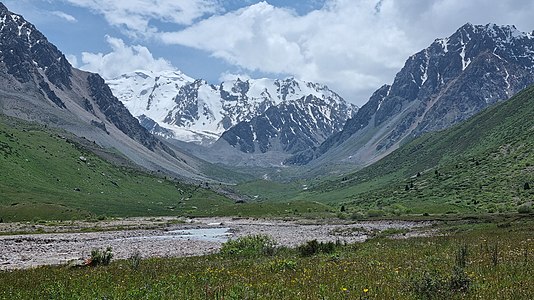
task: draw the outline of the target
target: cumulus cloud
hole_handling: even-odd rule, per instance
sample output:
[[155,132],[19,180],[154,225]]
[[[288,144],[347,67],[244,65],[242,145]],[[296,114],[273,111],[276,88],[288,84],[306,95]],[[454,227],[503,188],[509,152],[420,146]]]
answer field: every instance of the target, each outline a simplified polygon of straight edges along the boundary
[[76,23],[77,21],[77,19],[73,16],[64,12],[60,11],[52,11],[51,14],[56,16],[67,21],[67,22]]
[[378,87],[383,81],[384,72],[400,69],[403,61],[413,50],[404,32],[385,14],[376,14],[376,1],[332,1],[321,10],[317,10],[303,16],[297,15],[294,11],[284,8],[278,8],[263,2],[236,11],[206,19],[182,31],[163,33],[159,36],[162,41],[169,44],[178,44],[208,51],[214,56],[247,70],[292,75],[305,80],[318,81],[338,89],[343,89],[345,95],[354,94]]
[[190,0],[182,1],[150,0],[64,0],[71,4],[90,9],[95,12],[104,16],[109,24],[123,28],[130,34],[136,36],[149,36],[158,31],[150,22],[154,20],[177,24],[188,25],[197,19],[205,15],[216,13],[221,9],[217,0]]
[[502,24],[515,23],[520,29],[531,30],[534,25],[530,12],[534,11],[534,2],[523,0],[517,1],[505,0],[490,4],[482,0],[436,0],[430,1],[408,0],[328,0],[321,9],[301,15],[288,8],[276,7],[266,2],[261,2],[221,15],[215,15],[200,21],[181,31],[159,33],[158,38],[165,43],[182,45],[206,51],[212,55],[245,70],[292,75],[302,79],[325,83],[337,90],[347,99],[360,104],[364,103],[373,91],[381,85],[392,81],[395,73],[399,70],[410,55],[428,46],[435,38],[448,36],[465,23],[485,24],[491,22]]
[[[148,48],[140,45],[134,45],[132,46],[126,45],[122,39],[106,36],[107,42],[112,49],[112,52],[106,54],[100,53],[95,53],[83,52],[79,68],[88,71],[98,73],[106,79],[114,78],[126,73],[138,70],[143,70],[156,72],[166,70],[173,70],[175,69],[170,62],[162,58],[154,58]],[[70,57],[69,60],[72,64],[73,61],[77,63],[77,59]]]
[[[385,83],[391,83],[395,74],[403,65],[409,56],[426,47],[436,38],[449,36],[458,28],[468,22],[475,24],[495,23],[500,24],[515,24],[521,31],[533,31],[534,23],[531,13],[534,9],[534,0],[507,0],[493,1],[490,6],[486,0],[401,0],[319,0],[309,0],[317,9],[300,13],[289,7],[297,7],[300,3],[290,2],[284,7],[274,6],[265,1],[249,0],[240,9],[226,12],[223,6],[231,2],[216,0],[165,1],[161,0],[62,0],[75,5],[87,8],[105,17],[109,24],[125,29],[130,35],[168,44],[184,46],[200,50],[231,65],[241,73],[268,74],[279,77],[290,76],[326,84],[348,100],[362,105],[375,89]],[[83,54],[83,62],[98,69],[105,69],[105,65],[99,65],[107,56],[101,54]],[[139,57],[143,51],[122,45],[123,49],[129,49]],[[219,78],[231,78],[233,74],[223,73]],[[110,59],[107,64],[114,65]]]

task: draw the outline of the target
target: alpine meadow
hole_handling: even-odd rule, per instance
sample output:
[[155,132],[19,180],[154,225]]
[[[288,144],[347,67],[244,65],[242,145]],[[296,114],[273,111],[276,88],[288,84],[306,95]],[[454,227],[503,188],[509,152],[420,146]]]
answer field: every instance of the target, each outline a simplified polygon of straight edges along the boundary
[[531,1],[505,1],[489,4],[482,1],[431,0],[422,4],[389,0],[247,1],[187,0],[181,1],[5,0],[0,6],[0,299],[489,299],[534,299],[534,30]]

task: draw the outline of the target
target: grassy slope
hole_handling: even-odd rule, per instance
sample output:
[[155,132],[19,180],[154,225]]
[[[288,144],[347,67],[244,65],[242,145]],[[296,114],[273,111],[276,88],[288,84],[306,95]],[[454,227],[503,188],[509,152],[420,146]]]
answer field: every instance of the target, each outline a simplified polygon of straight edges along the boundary
[[[492,223],[484,224],[459,224],[441,229],[450,234],[440,236],[405,239],[390,239],[376,238],[364,243],[339,247],[335,254],[324,254],[308,257],[300,257],[296,251],[284,250],[273,256],[240,257],[219,255],[170,259],[147,259],[140,262],[139,268],[132,268],[129,260],[113,262],[110,266],[90,268],[44,267],[34,269],[0,272],[0,299],[230,299],[468,299],[534,299],[534,287],[531,283],[534,275],[534,243],[531,239],[532,221],[514,221],[502,227]],[[467,246],[466,268],[454,274],[455,256],[462,244]],[[466,286],[467,290],[458,290],[448,283],[454,278]]]
[[[534,200],[534,190],[523,190],[524,184],[528,181],[534,187],[534,87],[530,87],[506,102],[488,109],[478,115],[459,125],[442,132],[428,134],[410,142],[380,161],[362,170],[344,177],[317,185],[311,190],[296,197],[325,202],[343,204],[352,212],[365,212],[371,209],[383,210],[392,213],[455,213],[507,211],[517,211],[517,206]],[[406,185],[410,188],[407,192]]]
[[[30,220],[35,218],[52,219],[62,219],[86,217],[93,215],[124,216],[155,215],[173,215],[196,210],[209,213],[219,206],[230,206],[233,202],[211,191],[194,186],[169,181],[129,168],[112,165],[84,149],[67,138],[68,134],[9,118],[0,117],[0,164],[2,172],[0,174],[0,217],[6,220]],[[82,161],[81,156],[87,161]]]
[[[0,220],[9,221],[48,219],[69,219],[90,218],[100,216],[139,216],[176,215],[199,216],[286,216],[307,215],[314,216],[328,214],[328,208],[321,204],[304,201],[297,201],[290,203],[261,203],[254,201],[242,204],[238,204],[210,190],[150,175],[140,171],[125,167],[119,167],[102,159],[69,138],[69,134],[0,115]],[[85,157],[85,161],[80,160],[81,156]]]

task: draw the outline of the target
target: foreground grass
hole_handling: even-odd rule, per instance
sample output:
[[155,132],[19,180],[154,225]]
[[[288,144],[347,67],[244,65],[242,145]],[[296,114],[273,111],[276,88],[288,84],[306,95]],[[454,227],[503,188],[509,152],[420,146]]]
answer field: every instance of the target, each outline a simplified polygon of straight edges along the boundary
[[[132,260],[117,261],[106,267],[71,269],[64,267],[44,267],[36,269],[0,272],[0,299],[7,299],[422,299],[426,298],[445,299],[534,299],[534,287],[531,283],[534,276],[534,242],[531,234],[534,224],[530,221],[517,221],[503,224],[459,224],[445,227],[448,236],[425,237],[400,240],[379,238],[364,243],[337,247],[335,253],[301,257],[297,250],[287,249],[281,250],[271,256],[259,255],[239,256],[224,254],[200,257],[167,259],[145,259],[135,268]],[[453,276],[458,250],[467,245],[467,262],[462,271],[468,282],[466,290],[455,290],[447,283]]]

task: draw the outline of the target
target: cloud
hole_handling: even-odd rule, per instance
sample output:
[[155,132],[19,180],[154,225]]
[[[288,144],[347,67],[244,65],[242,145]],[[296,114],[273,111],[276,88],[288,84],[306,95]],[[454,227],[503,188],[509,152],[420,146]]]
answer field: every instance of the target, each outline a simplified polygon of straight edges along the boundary
[[[409,56],[428,46],[436,38],[449,36],[458,28],[468,22],[475,24],[495,23],[500,24],[515,24],[519,30],[532,31],[534,23],[531,13],[534,9],[534,0],[501,0],[488,5],[487,0],[401,0],[313,0],[298,2],[289,1],[282,7],[258,0],[184,0],[176,1],[154,0],[61,0],[73,5],[89,9],[98,14],[103,15],[110,25],[123,29],[129,37],[142,37],[157,44],[179,45],[197,49],[230,65],[233,72],[277,77],[290,76],[326,84],[348,100],[362,105],[378,87],[385,83],[391,83],[394,77]],[[96,69],[107,69],[99,62],[106,59],[106,55],[85,53],[82,57],[82,62]],[[123,50],[128,49],[140,57],[141,51],[123,44]],[[223,72],[219,78],[231,78],[231,74]],[[117,73],[118,69],[111,72],[112,67],[108,67],[106,72]],[[309,5],[309,9],[302,9],[301,5]],[[232,7],[242,8],[224,12]],[[107,64],[114,65],[110,59]],[[200,65],[204,62],[194,61]]]
[[51,14],[56,16],[67,21],[68,22],[72,23],[76,23],[77,21],[77,19],[73,16],[64,12],[60,11],[52,11]]
[[75,55],[71,54],[66,54],[65,56],[71,65],[75,68],[79,68],[78,61],[77,57]]
[[534,23],[531,13],[534,9],[534,2],[525,0],[502,0],[489,5],[484,0],[435,0],[431,1],[409,0],[328,0],[322,8],[302,15],[288,8],[276,7],[266,2],[260,2],[237,10],[203,19],[180,31],[159,33],[157,37],[166,44],[177,44],[202,50],[245,71],[292,75],[301,79],[325,83],[342,94],[346,99],[361,104],[365,102],[374,90],[384,83],[392,82],[394,74],[399,70],[410,55],[428,46],[435,38],[448,36],[465,23],[484,24],[491,22],[502,24],[516,24],[519,29],[532,30]]
[[151,21],[157,21],[185,25],[189,25],[198,18],[219,12],[221,8],[217,0],[184,0],[176,1],[154,0],[64,0],[70,4],[89,9],[99,14],[103,15],[109,24],[123,28],[132,36],[149,36],[157,32],[157,28],[151,25]]
[[[126,73],[141,70],[157,72],[167,70],[176,70],[170,62],[162,58],[154,58],[148,48],[140,45],[134,45],[132,46],[126,45],[122,39],[106,36],[107,42],[113,51],[107,54],[83,52],[79,68],[88,71],[98,73],[106,79],[114,78]],[[68,57],[70,62],[77,62],[77,58]]]
[[[223,15],[210,17],[182,31],[163,33],[158,36],[166,44],[179,44],[207,51],[212,55],[246,70],[292,75],[301,79],[325,83],[334,88],[344,91],[345,96],[366,92],[377,87],[384,81],[383,72],[390,74],[401,67],[404,59],[414,51],[404,33],[396,24],[381,14],[376,14],[376,3],[372,1],[329,1],[323,10],[317,10],[302,16],[287,8],[278,8],[263,2]],[[383,3],[382,10],[386,9]]]

